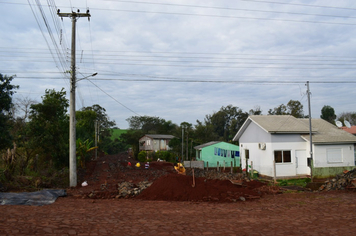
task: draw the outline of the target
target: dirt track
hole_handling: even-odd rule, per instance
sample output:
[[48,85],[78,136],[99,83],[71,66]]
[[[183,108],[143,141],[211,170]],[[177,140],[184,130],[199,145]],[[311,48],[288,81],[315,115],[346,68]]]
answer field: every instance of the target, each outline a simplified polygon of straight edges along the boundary
[[[356,191],[340,191],[316,193],[287,193],[274,195],[270,194],[264,195],[258,199],[225,203],[213,201],[153,201],[133,199],[113,199],[117,191],[117,180],[136,182],[144,180],[157,180],[166,172],[172,174],[171,167],[163,167],[152,168],[149,172],[144,169],[135,170],[127,167],[127,162],[114,167],[110,162],[117,161],[117,157],[109,157],[109,159],[101,160],[94,165],[88,167],[88,175],[82,177],[89,181],[89,187],[68,190],[69,196],[57,200],[54,204],[45,206],[0,206],[0,235],[355,235],[356,209]],[[106,197],[111,199],[89,199],[87,194],[96,189],[101,197]],[[105,182],[105,188],[101,187]]]
[[72,197],[59,198],[54,204],[40,207],[30,206],[0,206],[0,235],[355,235],[355,223],[356,201],[354,192],[336,192],[325,194],[304,193],[298,194],[269,195],[259,200],[231,203],[200,203],[176,201],[165,201],[115,200],[102,200],[76,199]]

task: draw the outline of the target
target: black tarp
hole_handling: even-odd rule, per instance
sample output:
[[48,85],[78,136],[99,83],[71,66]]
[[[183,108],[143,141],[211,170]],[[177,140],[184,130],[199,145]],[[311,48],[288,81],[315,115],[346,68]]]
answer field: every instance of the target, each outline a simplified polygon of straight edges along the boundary
[[66,191],[62,189],[57,190],[51,189],[46,189],[48,190],[43,190],[35,192],[24,192],[16,193],[4,192],[0,192],[0,205],[32,205],[39,206],[51,204],[56,201],[57,198],[60,197],[66,196]]

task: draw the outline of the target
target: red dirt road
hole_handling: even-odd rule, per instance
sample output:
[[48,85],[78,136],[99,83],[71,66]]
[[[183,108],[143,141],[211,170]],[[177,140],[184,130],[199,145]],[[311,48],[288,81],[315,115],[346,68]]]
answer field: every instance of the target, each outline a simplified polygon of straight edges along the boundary
[[[43,206],[24,206],[0,205],[0,235],[110,235],[261,235],[356,235],[356,190],[313,193],[287,193],[275,195],[271,193],[265,194],[257,194],[258,198],[253,198],[256,194],[256,190],[251,189],[256,183],[251,183],[245,188],[233,186],[225,181],[208,180],[197,178],[196,185],[193,190],[191,183],[191,176],[182,176],[174,175],[172,164],[164,163],[153,163],[148,170],[143,169],[128,168],[126,157],[109,156],[100,158],[98,161],[88,164],[87,171],[82,180],[87,180],[90,186],[67,189],[68,197],[59,198],[54,204]],[[118,194],[117,183],[125,181],[136,183],[145,180],[155,182],[136,198],[122,199],[113,198]],[[230,198],[239,199],[238,196],[246,196],[246,201],[229,201]],[[89,198],[88,196],[92,191],[96,191],[96,199]],[[202,198],[202,196],[211,196],[212,200]]]
[[54,204],[45,206],[0,206],[0,235],[150,235],[356,235],[355,225],[356,219],[356,192],[334,192],[332,193],[308,193],[269,195],[257,200],[232,203],[203,203],[175,201],[145,201],[129,199],[112,200],[106,199],[101,200],[79,199],[72,197],[59,198]]

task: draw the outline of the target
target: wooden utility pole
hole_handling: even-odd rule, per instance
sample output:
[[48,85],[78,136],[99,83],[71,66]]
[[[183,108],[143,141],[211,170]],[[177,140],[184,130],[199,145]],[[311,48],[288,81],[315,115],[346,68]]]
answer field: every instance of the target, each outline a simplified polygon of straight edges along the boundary
[[60,13],[60,11],[58,8],[57,15],[63,19],[63,17],[68,17],[72,19],[72,30],[71,53],[71,71],[70,104],[70,135],[69,140],[70,138],[69,155],[69,173],[70,187],[77,187],[77,174],[76,151],[76,120],[75,113],[76,109],[75,107],[76,73],[76,22],[78,18],[83,17],[88,17],[88,21],[91,15],[89,14],[89,10],[86,11],[86,13],[80,13],[79,8],[77,12],[65,13]]

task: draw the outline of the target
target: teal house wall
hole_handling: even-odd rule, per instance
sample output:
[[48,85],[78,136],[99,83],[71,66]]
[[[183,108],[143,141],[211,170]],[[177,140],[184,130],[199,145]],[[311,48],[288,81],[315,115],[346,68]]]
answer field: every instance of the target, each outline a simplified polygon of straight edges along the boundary
[[240,167],[240,161],[239,146],[232,144],[224,142],[211,142],[194,147],[196,150],[196,159],[200,161],[204,161],[204,167],[216,167],[219,165],[219,167],[223,167],[225,162],[225,167],[231,167],[231,161],[234,168],[235,167]]

